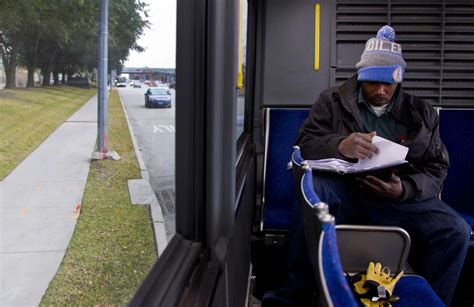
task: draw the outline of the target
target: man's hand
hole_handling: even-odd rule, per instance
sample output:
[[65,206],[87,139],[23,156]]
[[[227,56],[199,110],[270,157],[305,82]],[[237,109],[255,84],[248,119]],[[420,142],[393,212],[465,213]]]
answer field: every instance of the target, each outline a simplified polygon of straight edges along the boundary
[[379,152],[378,148],[372,144],[372,138],[376,135],[375,131],[368,134],[357,132],[351,134],[340,142],[338,148],[339,153],[348,158],[356,158],[360,159],[371,158],[373,154],[378,154]]
[[375,195],[381,198],[388,199],[392,199],[397,200],[401,198],[403,194],[403,188],[400,177],[392,173],[388,181],[384,181],[379,178],[373,176],[359,177],[355,178],[359,183],[361,189],[367,192]]

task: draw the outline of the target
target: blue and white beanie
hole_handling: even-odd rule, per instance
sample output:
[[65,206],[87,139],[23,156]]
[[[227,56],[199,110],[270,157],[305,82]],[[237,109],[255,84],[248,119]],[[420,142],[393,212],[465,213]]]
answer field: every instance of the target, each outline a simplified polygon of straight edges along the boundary
[[359,81],[373,81],[389,83],[402,83],[404,71],[406,64],[402,56],[402,49],[400,44],[395,43],[395,32],[393,28],[387,25],[379,30],[375,38],[370,38],[366,44],[360,60],[356,65]]

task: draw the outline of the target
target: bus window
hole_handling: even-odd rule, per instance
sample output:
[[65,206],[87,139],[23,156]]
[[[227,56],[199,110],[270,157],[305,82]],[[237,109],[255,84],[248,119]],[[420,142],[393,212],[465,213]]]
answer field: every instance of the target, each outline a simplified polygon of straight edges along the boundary
[[245,78],[246,66],[247,35],[247,23],[248,5],[246,0],[239,0],[240,4],[239,27],[239,58],[238,64],[237,91],[236,134],[236,141],[244,131],[245,105],[245,94],[246,82]]

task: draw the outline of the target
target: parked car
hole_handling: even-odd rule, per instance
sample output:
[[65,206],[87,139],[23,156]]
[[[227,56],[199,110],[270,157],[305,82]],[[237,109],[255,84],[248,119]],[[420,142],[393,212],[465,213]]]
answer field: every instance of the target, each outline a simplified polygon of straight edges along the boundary
[[133,80],[131,84],[132,87],[135,88],[139,88],[143,87],[141,85],[141,81],[139,80]]
[[150,88],[146,91],[145,96],[145,106],[149,108],[155,107],[160,108],[171,108],[171,93],[168,87],[158,87],[156,88]]

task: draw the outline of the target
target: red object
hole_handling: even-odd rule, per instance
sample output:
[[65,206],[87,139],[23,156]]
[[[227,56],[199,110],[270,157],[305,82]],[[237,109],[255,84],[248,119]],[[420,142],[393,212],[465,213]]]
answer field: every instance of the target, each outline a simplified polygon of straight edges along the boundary
[[408,137],[404,135],[402,135],[402,137],[401,135],[399,139],[400,143],[405,141],[408,140]]

